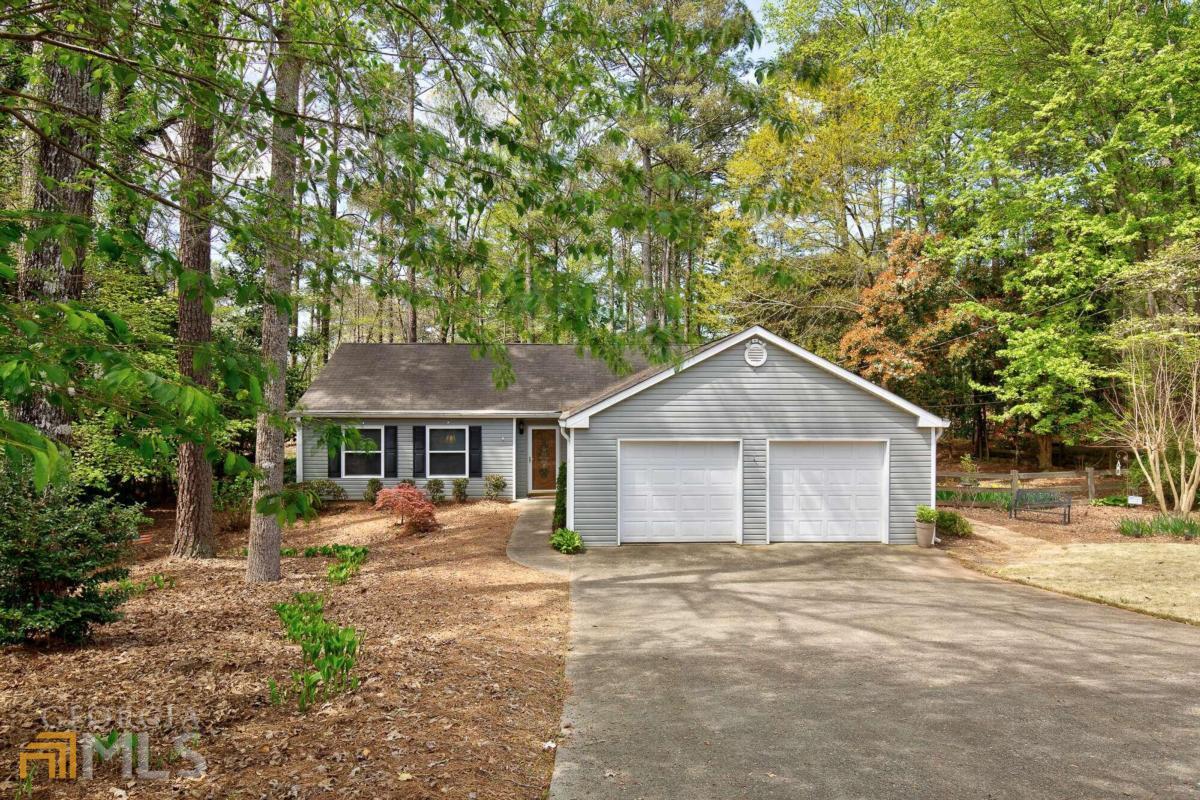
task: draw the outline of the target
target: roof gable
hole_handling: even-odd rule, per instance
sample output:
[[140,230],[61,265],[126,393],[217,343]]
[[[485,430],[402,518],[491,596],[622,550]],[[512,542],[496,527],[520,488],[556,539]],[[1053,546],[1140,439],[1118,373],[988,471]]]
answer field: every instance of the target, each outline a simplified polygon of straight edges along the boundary
[[917,427],[943,428],[949,426],[949,422],[870,382],[806,350],[760,326],[754,326],[741,332],[709,344],[689,356],[678,366],[668,365],[656,370],[649,369],[627,381],[568,409],[562,416],[562,426],[569,428],[587,428],[591,416],[615,405],[687,369],[752,338],[760,338],[890,404],[914,415]]

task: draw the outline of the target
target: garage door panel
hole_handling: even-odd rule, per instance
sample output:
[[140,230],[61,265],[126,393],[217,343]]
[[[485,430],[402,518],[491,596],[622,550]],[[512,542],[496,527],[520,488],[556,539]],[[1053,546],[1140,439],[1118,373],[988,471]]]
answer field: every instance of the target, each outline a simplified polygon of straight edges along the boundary
[[774,442],[769,445],[768,522],[770,541],[880,541],[884,536],[886,513],[884,490],[886,445],[881,442]]
[[[739,447],[736,443],[666,442],[622,442],[620,453],[621,478],[619,488],[621,542],[736,541],[741,510],[739,500]],[[640,473],[648,476],[648,480],[639,480]]]

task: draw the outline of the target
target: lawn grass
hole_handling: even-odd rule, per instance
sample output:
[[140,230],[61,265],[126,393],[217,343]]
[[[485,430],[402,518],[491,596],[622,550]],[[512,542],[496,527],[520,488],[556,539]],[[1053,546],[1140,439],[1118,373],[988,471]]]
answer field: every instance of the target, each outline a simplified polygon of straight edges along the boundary
[[1200,548],[1179,544],[1158,542],[1119,543],[1084,543],[1061,546],[1050,545],[1021,553],[1013,562],[988,570],[1000,577],[1082,598],[1200,626]]

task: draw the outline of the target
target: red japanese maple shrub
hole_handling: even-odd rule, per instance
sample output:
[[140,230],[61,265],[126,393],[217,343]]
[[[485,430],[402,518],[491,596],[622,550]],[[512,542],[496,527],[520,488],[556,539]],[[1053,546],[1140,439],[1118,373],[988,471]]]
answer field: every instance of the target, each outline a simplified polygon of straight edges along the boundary
[[433,531],[440,527],[435,514],[435,506],[422,491],[411,485],[401,484],[396,486],[382,489],[377,493],[374,509],[387,511],[398,517],[406,533],[419,533]]

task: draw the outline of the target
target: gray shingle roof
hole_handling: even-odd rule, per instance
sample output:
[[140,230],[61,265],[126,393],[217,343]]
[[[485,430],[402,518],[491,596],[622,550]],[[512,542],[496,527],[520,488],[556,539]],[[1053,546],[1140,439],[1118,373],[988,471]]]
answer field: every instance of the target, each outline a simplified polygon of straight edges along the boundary
[[[517,380],[504,390],[497,389],[492,379],[493,361],[473,358],[471,344],[412,344],[341,344],[297,404],[297,411],[307,415],[336,414],[403,414],[411,412],[488,411],[552,412],[557,414],[624,382],[628,376],[614,374],[603,361],[576,354],[574,345],[511,344],[506,347]],[[629,357],[634,371],[646,368],[645,359]]]

